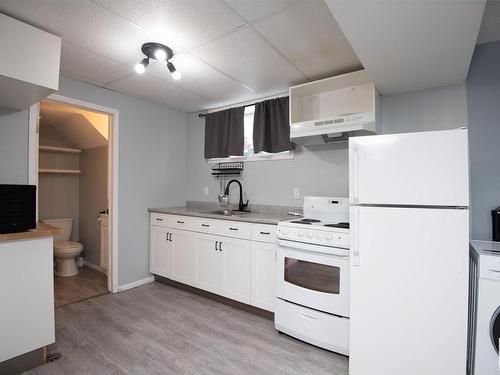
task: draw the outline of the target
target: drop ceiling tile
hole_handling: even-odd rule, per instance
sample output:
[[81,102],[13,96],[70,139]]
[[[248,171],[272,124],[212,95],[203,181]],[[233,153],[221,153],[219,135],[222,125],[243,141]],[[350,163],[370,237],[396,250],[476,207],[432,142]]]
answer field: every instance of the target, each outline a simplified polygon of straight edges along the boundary
[[147,72],[161,79],[196,93],[212,100],[221,100],[229,98],[237,99],[244,98],[249,95],[253,94],[253,92],[236,81],[228,77],[197,58],[186,52],[175,55],[172,60],[177,70],[183,74],[180,80],[174,80],[168,70],[165,62],[158,63],[151,67]]
[[267,91],[279,88],[286,89],[292,84],[302,82],[306,79],[299,71],[277,52],[254,30],[248,27],[237,31],[191,51],[197,57],[257,91]]
[[141,1],[135,0],[97,0],[95,1],[134,22],[151,33],[155,40],[184,49],[189,49],[227,33],[243,25],[244,21],[220,0],[205,1],[195,0],[172,0],[168,1],[154,0]]
[[64,40],[127,65],[133,66],[142,56],[140,49],[141,44],[151,39],[151,34],[131,22],[93,2],[87,0],[69,1],[45,0],[1,0],[0,5],[0,12],[9,15],[59,36]]
[[259,32],[307,76],[313,80],[360,69],[361,63],[326,5],[323,1],[311,0],[305,0],[276,15],[255,24],[255,29]]
[[61,53],[61,72],[65,75],[84,81],[99,85],[103,85],[111,81],[113,81],[133,72],[133,68],[119,63],[76,46],[63,41]]
[[226,3],[246,20],[246,21],[251,22],[255,20],[263,18],[270,15],[275,14],[292,5],[299,0],[225,0]]
[[166,82],[145,73],[142,75],[134,74],[114,82],[106,87],[127,94],[143,98],[161,105],[187,112],[197,111],[207,104],[208,100],[186,91],[180,88],[171,85]]

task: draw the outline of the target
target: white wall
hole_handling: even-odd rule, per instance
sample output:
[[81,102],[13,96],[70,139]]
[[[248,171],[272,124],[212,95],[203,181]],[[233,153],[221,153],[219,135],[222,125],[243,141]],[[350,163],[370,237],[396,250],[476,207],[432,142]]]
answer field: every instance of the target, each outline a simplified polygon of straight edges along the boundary
[[[246,197],[252,203],[278,205],[302,205],[302,200],[293,200],[293,188],[297,187],[301,189],[302,195],[328,195],[348,196],[348,162],[347,143],[306,148],[298,146],[293,160],[250,162],[245,163],[245,169],[241,177]],[[385,96],[381,97],[382,119],[382,128],[384,133],[390,133],[457,128],[467,124],[466,90],[464,84],[397,95]],[[210,166],[203,157],[204,133],[204,120],[191,113],[188,117],[188,199],[195,200],[215,201],[219,192],[219,180],[210,175]],[[231,198],[231,202],[237,202],[238,189],[233,188]],[[203,192],[204,186],[209,186],[209,195],[205,196]]]

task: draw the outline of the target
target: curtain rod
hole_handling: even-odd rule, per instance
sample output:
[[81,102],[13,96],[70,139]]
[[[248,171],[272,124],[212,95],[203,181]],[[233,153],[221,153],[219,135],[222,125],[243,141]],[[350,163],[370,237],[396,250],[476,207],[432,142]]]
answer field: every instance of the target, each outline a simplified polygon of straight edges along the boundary
[[[211,113],[210,111],[214,112],[237,107],[244,107],[244,108],[252,106],[261,101],[273,99],[281,97],[288,96],[289,95],[288,91],[283,93],[277,94],[250,101],[235,103],[231,105],[223,107],[215,108],[207,111],[207,113]],[[205,117],[206,113],[200,113],[198,114],[199,118]],[[239,104],[248,103],[243,105],[239,105]]]

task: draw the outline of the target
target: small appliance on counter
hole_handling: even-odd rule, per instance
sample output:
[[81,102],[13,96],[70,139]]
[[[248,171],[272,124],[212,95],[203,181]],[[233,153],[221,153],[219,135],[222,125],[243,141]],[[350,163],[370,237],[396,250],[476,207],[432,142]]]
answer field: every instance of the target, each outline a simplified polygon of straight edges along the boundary
[[20,232],[36,228],[36,185],[0,184],[0,234],[7,233]]
[[492,219],[492,241],[499,242],[500,242],[500,206],[491,211]]

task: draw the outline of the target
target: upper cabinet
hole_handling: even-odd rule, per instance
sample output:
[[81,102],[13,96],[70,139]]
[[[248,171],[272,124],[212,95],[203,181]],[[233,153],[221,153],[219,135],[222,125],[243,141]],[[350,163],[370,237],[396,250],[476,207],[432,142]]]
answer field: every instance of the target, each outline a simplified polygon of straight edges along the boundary
[[3,56],[0,60],[0,107],[12,110],[23,110],[54,92],[58,90],[61,46],[61,38],[2,14],[0,14],[0,48]]

